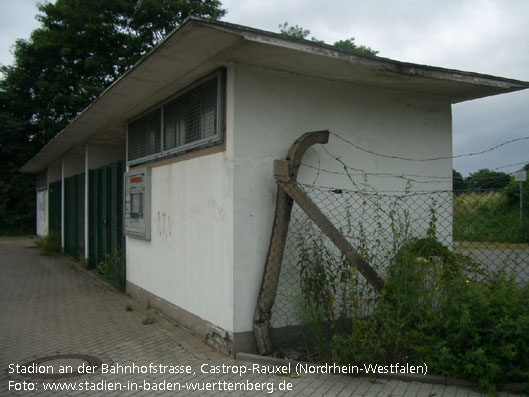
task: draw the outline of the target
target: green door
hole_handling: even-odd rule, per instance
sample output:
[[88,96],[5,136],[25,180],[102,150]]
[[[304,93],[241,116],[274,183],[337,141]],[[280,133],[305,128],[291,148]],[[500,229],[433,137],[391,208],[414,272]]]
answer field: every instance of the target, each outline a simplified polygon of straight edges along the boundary
[[65,216],[64,225],[65,229],[64,238],[64,249],[67,254],[77,259],[84,256],[84,211],[85,187],[84,174],[80,174],[64,179],[64,186],[65,190],[64,199],[64,218]]
[[49,206],[48,210],[49,228],[49,235],[61,235],[61,219],[62,215],[61,206],[62,194],[61,196],[62,185],[62,181],[57,181],[49,184]]
[[90,268],[94,268],[108,255],[112,255],[122,248],[123,244],[122,210],[123,194],[122,190],[123,176],[123,163],[117,162],[90,171],[89,184],[89,264]]

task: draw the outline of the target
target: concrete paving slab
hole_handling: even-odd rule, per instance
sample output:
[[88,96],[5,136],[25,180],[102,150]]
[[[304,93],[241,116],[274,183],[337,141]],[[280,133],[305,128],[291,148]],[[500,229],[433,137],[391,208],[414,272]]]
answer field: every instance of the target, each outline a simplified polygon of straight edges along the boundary
[[[212,395],[254,396],[265,395],[347,396],[406,395],[429,396],[432,391],[437,395],[450,396],[469,395],[469,389],[439,385],[434,386],[396,380],[373,380],[365,377],[321,374],[303,374],[298,377],[281,376],[253,371],[253,365],[223,356],[192,335],[144,307],[99,279],[95,278],[65,257],[49,257],[40,255],[30,239],[0,238],[0,395],[17,396],[101,396],[114,395],[140,396],[153,395],[172,396],[176,394],[193,396]],[[66,354],[79,354],[93,356],[101,360],[102,365],[93,373],[58,379],[46,379],[17,373],[16,365],[22,365],[39,358]],[[154,324],[143,326],[142,321],[148,315],[154,318]],[[236,373],[225,368],[239,368]],[[133,307],[132,311],[126,311],[127,304]],[[244,367],[247,373],[240,375]]]

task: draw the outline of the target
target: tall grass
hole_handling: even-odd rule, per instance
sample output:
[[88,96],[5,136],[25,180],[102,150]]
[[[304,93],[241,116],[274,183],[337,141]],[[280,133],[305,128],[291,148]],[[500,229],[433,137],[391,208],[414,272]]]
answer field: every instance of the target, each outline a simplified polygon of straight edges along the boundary
[[483,242],[524,243],[529,243],[529,208],[524,208],[526,216],[521,225],[519,203],[511,199],[506,191],[486,191],[484,192],[472,192],[460,193],[454,197],[453,231],[454,241]]

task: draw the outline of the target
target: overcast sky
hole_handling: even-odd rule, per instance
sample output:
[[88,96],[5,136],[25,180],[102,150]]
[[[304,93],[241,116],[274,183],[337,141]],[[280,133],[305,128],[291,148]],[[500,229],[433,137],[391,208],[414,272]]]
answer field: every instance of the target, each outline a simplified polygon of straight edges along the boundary
[[[397,60],[457,69],[529,81],[529,1],[525,0],[341,0],[223,0],[223,6],[228,9],[225,21],[277,32],[279,24],[287,21],[292,25],[297,24],[311,30],[311,36],[329,43],[355,36],[356,44],[363,44],[379,51],[379,55]],[[529,136],[529,90],[526,90],[453,105],[453,138],[454,154],[458,154],[481,151],[507,140]],[[0,64],[12,64],[11,47],[17,38],[26,38],[39,25],[35,19],[37,0],[0,0]],[[529,141],[520,141],[487,154],[454,160],[454,167],[465,175],[481,168],[494,168],[520,162],[529,162]],[[519,166],[500,169],[506,172],[516,171]]]

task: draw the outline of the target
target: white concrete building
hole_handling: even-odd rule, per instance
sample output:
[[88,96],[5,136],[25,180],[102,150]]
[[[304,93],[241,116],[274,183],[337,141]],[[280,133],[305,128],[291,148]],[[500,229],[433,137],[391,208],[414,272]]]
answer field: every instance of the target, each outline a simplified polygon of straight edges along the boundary
[[[529,83],[496,77],[400,62],[230,24],[190,18],[171,33],[153,50],[111,86],[32,159],[24,166],[23,171],[36,173],[47,172],[48,187],[54,180],[61,183],[61,233],[63,246],[67,245],[65,210],[66,179],[73,175],[84,175],[78,198],[83,194],[83,232],[79,230],[76,241],[81,254],[90,260],[91,246],[106,229],[91,229],[90,179],[96,169],[124,160],[127,170],[150,169],[150,181],[150,240],[126,235],[126,275],[127,291],[230,352],[254,350],[252,320],[270,236],[277,189],[273,175],[273,160],[284,158],[291,144],[304,132],[325,129],[338,134],[369,150],[405,157],[450,157],[452,153],[451,104],[472,99],[528,88]],[[451,189],[452,162],[449,158],[432,164],[410,165],[359,153],[347,162],[370,172],[387,171],[447,177],[445,189]],[[46,216],[51,197],[45,187],[37,193],[38,206],[37,232],[46,236],[50,220]],[[328,149],[339,156],[350,156],[350,151],[331,137]],[[137,218],[135,199],[125,192],[127,209]],[[319,185],[334,186],[336,175],[320,175]],[[308,168],[300,172],[300,181],[314,181],[314,171]],[[333,166],[307,152],[306,163]],[[402,189],[402,186],[375,185],[379,189]]]

